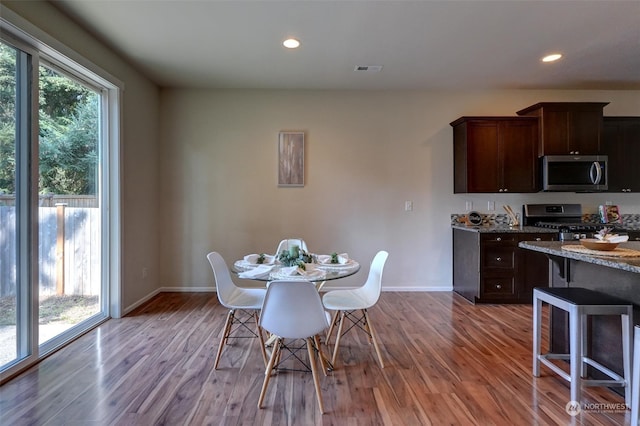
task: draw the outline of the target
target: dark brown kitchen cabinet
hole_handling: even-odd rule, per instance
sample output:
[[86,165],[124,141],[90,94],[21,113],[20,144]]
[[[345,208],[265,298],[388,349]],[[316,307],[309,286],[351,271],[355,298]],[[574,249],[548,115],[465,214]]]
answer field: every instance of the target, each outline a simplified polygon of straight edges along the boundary
[[603,122],[603,108],[609,103],[597,102],[542,102],[516,112],[520,116],[530,116],[539,118],[540,141],[538,145],[538,155],[593,155],[601,153],[601,137]]
[[450,124],[454,130],[454,193],[538,192],[538,165],[537,154],[538,126],[537,119],[533,117],[462,117]]
[[608,192],[640,192],[640,169],[638,160],[640,157],[640,117],[604,117],[603,121],[602,144],[602,150],[604,154],[608,155],[609,166],[608,171]]
[[518,248],[519,241],[550,241],[555,239],[556,233],[485,233],[453,228],[453,289],[473,303],[532,303],[533,288],[548,285],[548,259],[544,254]]

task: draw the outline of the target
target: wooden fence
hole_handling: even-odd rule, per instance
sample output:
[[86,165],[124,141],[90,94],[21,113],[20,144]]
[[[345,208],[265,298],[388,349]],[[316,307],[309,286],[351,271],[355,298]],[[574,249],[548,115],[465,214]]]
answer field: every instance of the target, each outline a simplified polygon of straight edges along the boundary
[[[41,194],[39,197],[39,207],[53,207],[61,203],[65,203],[69,207],[99,207],[98,198],[94,195],[67,195]],[[15,195],[11,194],[0,194],[0,206],[15,206]]]
[[[99,208],[69,207],[62,205],[54,207],[39,207],[39,278],[40,295],[56,294],[79,295],[99,295],[101,282],[101,217]],[[16,295],[16,215],[14,206],[0,206],[0,296]]]

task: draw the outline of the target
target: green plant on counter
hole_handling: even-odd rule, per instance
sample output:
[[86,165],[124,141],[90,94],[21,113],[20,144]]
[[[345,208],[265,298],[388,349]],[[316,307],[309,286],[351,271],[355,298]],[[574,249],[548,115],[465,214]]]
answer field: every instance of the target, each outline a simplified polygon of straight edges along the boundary
[[258,264],[264,264],[265,258],[265,253],[261,253],[263,254],[260,254],[256,262]]
[[333,264],[337,264],[339,263],[338,254],[335,252],[334,252],[330,254],[331,258],[330,263]]

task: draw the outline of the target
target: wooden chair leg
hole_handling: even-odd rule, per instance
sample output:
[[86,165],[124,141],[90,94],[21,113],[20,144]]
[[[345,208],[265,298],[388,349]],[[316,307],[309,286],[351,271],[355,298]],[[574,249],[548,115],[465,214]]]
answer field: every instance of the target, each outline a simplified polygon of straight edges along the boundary
[[273,346],[273,351],[270,358],[265,371],[265,376],[259,398],[258,404],[258,408],[262,408],[262,405],[270,379],[272,371],[274,367],[276,360],[279,356],[280,348],[280,340],[281,339],[277,338]]
[[345,313],[346,312],[342,311],[340,313],[340,317],[339,321],[338,330],[336,334],[336,340],[334,346],[334,348],[331,360],[331,364],[335,366],[335,364],[337,356],[339,346],[342,335],[342,331],[344,323],[345,317]]
[[313,339],[315,344],[315,348],[317,352],[317,353],[324,376],[327,376],[327,366],[325,363],[325,357],[321,347],[320,340],[318,335],[315,335]]
[[227,343],[228,337],[230,332],[234,317],[234,311],[230,310],[227,316],[224,327],[223,335],[221,339],[215,360],[214,369],[218,369],[218,365],[224,345]]
[[258,315],[256,310],[256,312],[254,312],[254,318],[256,322],[256,330],[258,337],[261,352],[263,360],[265,367],[267,366],[268,362],[267,354],[266,354],[264,337],[263,336],[261,327],[259,325],[259,319]]
[[363,312],[370,335],[382,369],[383,367],[384,369],[384,363],[382,359],[381,352],[378,344],[373,325],[370,321],[368,313],[366,309]]
[[326,335],[326,343],[328,346],[330,339],[331,335],[335,326],[335,324],[337,320],[340,313],[340,311],[335,311],[332,317],[332,319]]
[[313,378],[319,406],[321,414],[324,414],[324,409],[319,379],[319,375],[317,369],[317,363],[315,357],[312,338],[307,338],[306,340],[310,364],[312,371]]

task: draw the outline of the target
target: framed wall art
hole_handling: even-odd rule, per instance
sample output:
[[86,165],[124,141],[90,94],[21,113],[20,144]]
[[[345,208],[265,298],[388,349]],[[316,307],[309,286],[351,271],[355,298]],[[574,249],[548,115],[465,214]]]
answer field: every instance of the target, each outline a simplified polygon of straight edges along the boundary
[[298,187],[304,186],[304,132],[280,132],[278,148],[279,155],[278,176],[278,186],[289,187],[293,186]]

